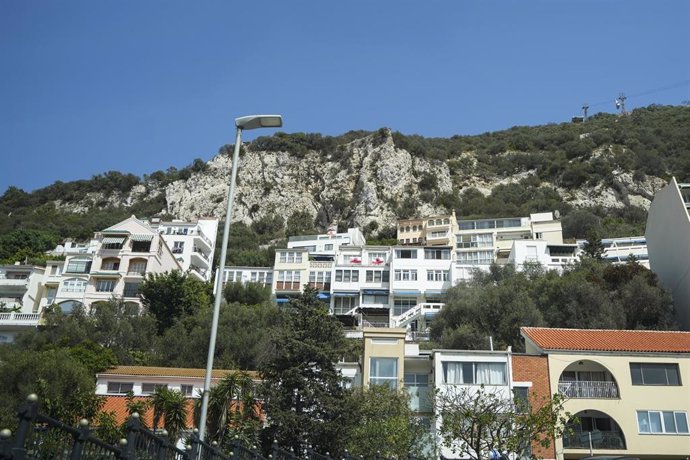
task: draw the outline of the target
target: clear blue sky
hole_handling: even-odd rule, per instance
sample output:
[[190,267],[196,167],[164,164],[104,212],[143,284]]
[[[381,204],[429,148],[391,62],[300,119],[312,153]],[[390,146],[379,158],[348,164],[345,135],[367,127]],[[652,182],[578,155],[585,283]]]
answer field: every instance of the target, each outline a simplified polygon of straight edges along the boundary
[[[620,91],[627,93],[629,109],[654,103],[676,105],[690,99],[690,1],[579,0],[575,1],[439,1],[371,0],[331,2],[311,1],[61,0],[1,0],[0,5],[0,194],[11,184],[29,191],[55,182],[86,178],[110,170],[141,174],[189,164],[194,158],[211,159],[221,145],[234,142],[234,117],[258,113],[283,113],[285,132],[318,132],[332,136],[356,129],[374,130],[384,126],[409,134],[445,137],[563,121],[580,112],[583,101],[593,105],[589,113],[615,110],[613,101]],[[272,131],[249,131],[246,140]]]

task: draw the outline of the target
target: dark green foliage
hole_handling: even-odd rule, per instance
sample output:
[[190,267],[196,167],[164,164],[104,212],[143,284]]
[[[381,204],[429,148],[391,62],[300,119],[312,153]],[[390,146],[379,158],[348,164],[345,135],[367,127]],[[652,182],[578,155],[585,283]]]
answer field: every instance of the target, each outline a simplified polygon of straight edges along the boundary
[[446,294],[446,306],[431,325],[432,338],[443,348],[487,349],[489,336],[493,337],[495,347],[499,349],[509,345],[518,352],[525,348],[519,332],[520,326],[537,326],[593,329],[650,329],[671,330],[676,326],[673,319],[674,307],[669,293],[660,286],[654,274],[633,261],[621,266],[614,266],[595,258],[586,258],[560,275],[552,271],[545,272],[538,264],[518,273],[510,266],[501,267],[493,265],[488,273],[477,272],[473,281],[451,288]]
[[38,230],[33,230],[17,229],[5,234],[0,234],[0,264],[12,264],[15,262],[23,262],[27,259],[46,259],[45,252],[54,248],[60,239],[54,234],[49,232]]
[[203,282],[191,275],[184,274],[179,271],[174,271],[161,274],[149,273],[140,287],[140,294],[142,302],[148,313],[155,317],[159,334],[163,332],[176,322],[210,307],[212,296],[212,287],[210,283]]
[[292,301],[283,311],[280,324],[272,329],[270,336],[270,345],[259,366],[260,377],[263,381],[261,393],[263,398],[266,421],[263,438],[270,443],[274,438],[282,446],[300,451],[310,445],[319,452],[341,452],[344,436],[339,420],[346,416],[345,405],[345,391],[341,385],[341,377],[335,366],[338,360],[347,350],[346,340],[341,325],[336,318],[329,314],[326,305],[316,299],[316,291],[305,286],[304,293],[297,299]]
[[231,283],[227,283],[224,289],[223,294],[226,302],[231,303],[235,302],[245,305],[255,305],[267,302],[269,302],[272,294],[270,286],[267,286],[261,283],[248,283],[235,282]]
[[314,234],[316,233],[314,217],[307,211],[297,211],[290,216],[287,220],[287,227],[285,232],[287,237]]

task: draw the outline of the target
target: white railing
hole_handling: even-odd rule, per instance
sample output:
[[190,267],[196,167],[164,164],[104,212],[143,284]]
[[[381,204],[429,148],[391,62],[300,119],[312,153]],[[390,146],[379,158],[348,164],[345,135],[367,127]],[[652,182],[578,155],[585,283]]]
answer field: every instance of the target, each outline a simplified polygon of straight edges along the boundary
[[10,312],[8,313],[0,313],[0,325],[5,326],[37,326],[40,318],[40,313],[24,313]]
[[581,398],[604,399],[615,399],[619,397],[617,386],[615,382],[603,381],[576,381],[572,382],[559,382],[558,387],[558,392],[570,398]]
[[414,307],[401,315],[395,320],[397,326],[401,327],[405,326],[414,320],[422,316],[427,313],[440,311],[445,305],[444,303],[419,303]]

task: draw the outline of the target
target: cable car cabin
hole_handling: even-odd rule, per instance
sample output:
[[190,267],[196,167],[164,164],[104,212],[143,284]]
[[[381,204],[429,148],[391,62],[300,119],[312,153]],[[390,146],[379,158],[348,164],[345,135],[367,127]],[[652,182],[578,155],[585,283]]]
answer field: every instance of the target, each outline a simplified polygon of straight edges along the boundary
[[580,116],[573,116],[571,120],[571,122],[576,123],[580,123],[584,122],[584,117]]

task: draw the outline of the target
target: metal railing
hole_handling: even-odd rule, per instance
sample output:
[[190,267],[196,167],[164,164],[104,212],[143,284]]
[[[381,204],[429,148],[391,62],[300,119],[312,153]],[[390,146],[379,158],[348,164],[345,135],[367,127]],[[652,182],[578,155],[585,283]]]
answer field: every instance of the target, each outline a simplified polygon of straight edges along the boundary
[[38,324],[40,317],[40,313],[27,313],[8,312],[4,313],[0,313],[0,324],[5,325],[27,325],[29,326]]
[[619,397],[618,388],[615,382],[605,381],[581,381],[565,382],[561,381],[558,385],[558,389],[559,393],[571,398],[611,399],[615,399]]

